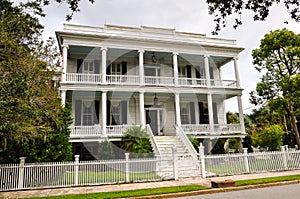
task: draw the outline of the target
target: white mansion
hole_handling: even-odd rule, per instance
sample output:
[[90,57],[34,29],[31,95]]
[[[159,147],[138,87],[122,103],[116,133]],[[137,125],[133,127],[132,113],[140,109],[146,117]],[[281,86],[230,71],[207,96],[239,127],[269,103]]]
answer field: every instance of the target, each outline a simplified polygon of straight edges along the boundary
[[[63,65],[60,86],[62,103],[71,102],[74,122],[70,127],[71,131],[70,140],[73,144],[74,152],[83,156],[88,154],[86,147],[91,146],[92,151],[93,144],[105,139],[116,141],[120,140],[127,128],[138,125],[147,128],[155,153],[162,153],[163,146],[167,144],[181,145],[185,147],[189,153],[194,153],[187,138],[189,134],[204,141],[206,148],[211,149],[213,140],[217,138],[244,138],[246,134],[244,126],[241,97],[242,93],[238,69],[238,55],[243,49],[233,40],[210,38],[202,34],[179,32],[173,29],[149,27],[145,26],[137,27],[129,27],[110,25],[99,27],[65,24],[63,30],[56,32],[59,46],[63,53]],[[238,100],[240,124],[227,124],[225,108],[225,101],[234,97]],[[232,61],[235,73],[235,80],[222,80],[222,66]]]

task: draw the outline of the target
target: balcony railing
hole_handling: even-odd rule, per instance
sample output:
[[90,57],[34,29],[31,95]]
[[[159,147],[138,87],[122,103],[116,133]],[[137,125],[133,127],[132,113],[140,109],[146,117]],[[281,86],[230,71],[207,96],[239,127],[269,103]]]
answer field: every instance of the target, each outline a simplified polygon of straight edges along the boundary
[[96,84],[101,82],[101,75],[99,74],[92,74],[76,73],[67,73],[66,76],[66,81],[69,83],[79,83],[92,84]]
[[107,137],[122,137],[126,131],[130,128],[134,126],[135,125],[110,125],[112,126],[107,126],[106,129],[106,133]]
[[[70,137],[73,138],[79,138],[98,137],[104,137],[102,130],[103,129],[99,126],[101,125],[87,126],[76,126],[72,125],[69,127],[71,131]],[[135,125],[113,125],[111,126],[107,126],[106,129],[106,136],[109,137],[122,137],[126,130],[134,126]]]
[[178,80],[179,80],[178,82],[180,86],[187,86],[198,87],[202,87],[206,86],[206,79],[194,78],[185,78],[179,77]]
[[[214,128],[212,132],[210,129],[210,125],[208,124],[182,124],[181,127],[185,134],[200,135],[229,135],[242,134],[245,132],[242,132],[240,124],[220,124],[214,125]],[[100,125],[86,126],[76,126],[72,125],[69,127],[71,131],[70,137],[73,138],[81,138],[100,137],[104,137]],[[106,136],[109,137],[122,137],[127,130],[132,127],[138,125],[112,125],[106,127]]]
[[73,138],[93,137],[100,137],[102,136],[101,129],[100,125],[88,126],[76,126],[72,125],[69,127],[71,131],[70,137]]
[[207,124],[185,124],[181,125],[182,130],[187,134],[209,134],[210,132],[210,126]]
[[139,80],[140,82],[139,76],[129,75],[107,75],[106,78],[106,83],[109,84],[121,84],[132,85],[136,85],[140,83]]
[[[66,73],[66,83],[85,84],[93,84],[116,85],[140,85],[142,83],[146,86],[175,86],[175,77],[153,76],[145,76],[143,82],[141,81],[140,76],[136,75],[106,75],[106,82],[102,82],[101,74],[95,74],[73,73]],[[184,87],[205,87],[207,84],[206,79],[194,78],[178,77],[178,85]],[[217,80],[213,79],[215,80],[211,80],[211,86],[213,87],[234,88],[238,87],[235,80]]]
[[211,129],[209,124],[185,124],[181,126],[181,127],[186,134],[199,135],[227,135],[244,134],[244,132],[242,132],[241,124],[218,124],[214,125],[214,129]]
[[218,87],[234,88],[238,87],[237,86],[236,81],[232,80],[217,80],[213,79],[215,80],[211,80],[211,86]]
[[149,85],[153,86],[158,85],[169,86],[173,86],[174,84],[174,78],[172,77],[155,76],[154,76],[145,76],[145,85]]

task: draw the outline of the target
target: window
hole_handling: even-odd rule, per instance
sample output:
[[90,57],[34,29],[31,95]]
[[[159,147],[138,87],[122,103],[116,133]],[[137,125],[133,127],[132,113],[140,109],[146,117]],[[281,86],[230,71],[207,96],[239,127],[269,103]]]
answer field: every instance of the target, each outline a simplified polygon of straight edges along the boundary
[[189,108],[188,103],[185,103],[181,104],[181,123],[184,124],[190,124],[189,115]]
[[122,75],[122,67],[121,63],[112,63],[111,70],[111,75]]
[[109,124],[114,125],[128,124],[127,123],[127,118],[128,102],[126,101],[114,101],[110,102],[110,108],[109,106],[110,111],[107,112],[110,113],[109,122],[110,120]]
[[178,66],[178,71],[179,77],[187,77],[187,73],[186,68],[185,66]]
[[93,125],[94,120],[93,115],[94,117],[94,111],[95,109],[93,101],[83,101],[82,106],[82,125],[87,126]]
[[94,74],[94,61],[84,61],[83,64],[83,73],[88,74]]
[[114,103],[112,103],[111,110],[111,114],[112,120],[111,118],[112,124],[112,125],[116,125],[120,124],[121,118],[121,108],[120,103],[118,103],[114,105]]
[[88,126],[92,125],[99,124],[99,101],[97,100],[83,100],[77,99],[79,100],[75,100],[75,111],[74,109],[75,115],[75,126],[79,126],[83,125],[84,126]]

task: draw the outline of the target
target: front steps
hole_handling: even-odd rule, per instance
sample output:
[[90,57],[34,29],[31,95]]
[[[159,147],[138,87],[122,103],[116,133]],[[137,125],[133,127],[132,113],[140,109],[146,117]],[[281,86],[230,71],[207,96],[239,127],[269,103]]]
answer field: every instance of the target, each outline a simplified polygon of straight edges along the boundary
[[[162,160],[167,159],[173,160],[172,157],[172,148],[175,147],[175,152],[177,159],[178,177],[180,178],[191,177],[195,177],[200,176],[201,172],[200,173],[199,161],[195,161],[182,141],[176,136],[155,136],[156,143],[160,151],[161,158]],[[173,161],[162,161],[162,163],[160,166],[160,172],[162,176],[167,177],[174,176],[173,171]]]

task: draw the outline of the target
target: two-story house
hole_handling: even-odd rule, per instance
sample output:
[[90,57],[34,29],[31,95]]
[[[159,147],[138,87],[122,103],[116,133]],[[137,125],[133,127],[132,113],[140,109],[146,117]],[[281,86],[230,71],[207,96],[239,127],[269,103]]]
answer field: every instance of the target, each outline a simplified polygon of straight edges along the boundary
[[[126,129],[136,125],[141,125],[151,132],[152,144],[159,146],[159,140],[163,137],[170,140],[172,145],[172,138],[190,134],[204,142],[209,152],[211,150],[213,140],[220,138],[245,138],[245,133],[241,98],[242,92],[238,69],[238,54],[244,49],[237,45],[235,40],[212,38],[202,34],[179,32],[173,29],[149,27],[145,26],[137,27],[129,27],[110,25],[99,27],[65,24],[63,30],[56,32],[59,46],[63,54],[62,76],[60,84],[62,103],[71,102],[74,122],[70,127],[71,131],[70,142],[73,143],[74,153],[84,156],[92,155],[97,152],[96,144],[104,139],[119,141]],[[227,124],[225,108],[225,101],[231,98],[236,98],[239,110],[240,124]],[[235,73],[235,79],[225,81],[222,77],[222,67],[232,61]]]

